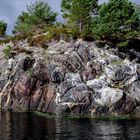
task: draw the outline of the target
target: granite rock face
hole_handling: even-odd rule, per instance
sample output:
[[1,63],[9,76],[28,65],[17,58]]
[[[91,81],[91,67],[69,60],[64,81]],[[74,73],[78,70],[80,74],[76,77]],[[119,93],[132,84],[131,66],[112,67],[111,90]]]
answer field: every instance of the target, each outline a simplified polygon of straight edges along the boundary
[[[0,60],[1,64],[0,65],[1,69],[0,78],[0,91],[1,105],[2,109],[10,109],[20,111],[30,110],[43,112],[53,114],[66,114],[64,113],[81,115],[85,114],[89,115],[116,114],[140,114],[139,110],[140,106],[140,70],[139,72],[140,65],[136,63],[132,62],[127,59],[123,60],[116,55],[113,51],[102,48],[97,47],[94,42],[86,42],[83,41],[79,42],[72,43],[64,42],[58,42],[53,45],[50,45],[47,50],[40,48],[32,47],[28,47],[28,44],[25,44],[24,47],[25,52],[17,52],[12,62],[12,67],[9,71],[8,67],[9,61],[4,58]],[[30,54],[26,53],[30,51]]]

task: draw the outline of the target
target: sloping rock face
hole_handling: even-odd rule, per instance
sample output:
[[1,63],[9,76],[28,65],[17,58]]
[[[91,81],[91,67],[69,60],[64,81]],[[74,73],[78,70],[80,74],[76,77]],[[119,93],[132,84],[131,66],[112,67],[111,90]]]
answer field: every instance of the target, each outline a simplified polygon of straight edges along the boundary
[[[98,48],[94,43],[85,42],[81,41],[81,42],[70,43],[66,42],[59,42],[55,44],[50,46],[47,50],[41,49],[43,48],[30,47],[26,44],[24,47],[25,52],[17,52],[13,59],[5,60],[3,57],[0,61],[1,72],[0,79],[0,92],[1,105],[2,109],[10,109],[18,111],[23,111],[27,110],[38,111],[44,112],[52,114],[66,114],[64,113],[81,115],[85,114],[89,115],[116,114],[114,115],[123,114],[140,114],[139,110],[140,106],[140,65],[136,63],[132,62],[127,59],[123,60],[118,57],[112,50],[107,50],[102,48]],[[9,70],[9,65],[12,66]],[[26,53],[30,51],[30,54]]]

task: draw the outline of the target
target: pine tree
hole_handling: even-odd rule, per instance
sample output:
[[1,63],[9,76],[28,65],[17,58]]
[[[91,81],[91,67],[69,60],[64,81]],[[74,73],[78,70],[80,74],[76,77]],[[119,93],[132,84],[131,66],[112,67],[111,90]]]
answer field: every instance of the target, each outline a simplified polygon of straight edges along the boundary
[[2,37],[6,34],[7,24],[6,22],[5,24],[5,22],[1,20],[0,23],[0,37]]
[[46,2],[42,1],[36,1],[36,2],[32,4],[27,6],[27,10],[26,12],[22,12],[21,15],[18,16],[17,21],[15,27],[14,25],[13,33],[16,34],[31,32],[35,32],[35,33],[40,30],[43,31],[43,30],[46,26],[50,26],[54,23],[56,19],[57,13],[53,12]]
[[[138,11],[137,13],[135,6],[128,0],[109,0],[109,2],[107,3],[103,3],[100,7],[97,16],[93,18],[93,27],[92,29],[93,35],[96,39],[105,40],[114,43],[127,42],[130,39],[137,36],[139,32],[139,26],[140,24]],[[127,43],[123,43],[125,44]]]
[[77,33],[78,31],[80,35],[88,36],[89,35],[89,31],[91,23],[91,18],[94,12],[97,7],[97,4],[98,0],[62,0],[61,6],[61,10],[63,14],[63,16],[66,20],[67,23],[69,27],[73,27],[77,28]]

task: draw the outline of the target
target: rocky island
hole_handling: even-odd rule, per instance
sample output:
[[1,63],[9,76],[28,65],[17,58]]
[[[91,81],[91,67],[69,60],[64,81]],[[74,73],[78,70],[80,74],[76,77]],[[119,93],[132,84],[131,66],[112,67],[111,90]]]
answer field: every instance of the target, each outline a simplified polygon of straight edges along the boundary
[[27,111],[37,111],[52,114],[61,114],[90,115],[120,115],[127,114],[140,115],[140,58],[139,43],[137,43],[137,48],[132,45],[132,48],[129,48],[130,44],[134,40],[139,40],[140,28],[139,7],[128,0],[124,1],[109,0],[108,3],[99,4],[98,1],[92,0],[87,0],[83,1],[75,0],[68,1],[62,0],[61,7],[62,15],[66,22],[60,23],[56,20],[57,13],[51,10],[51,9],[46,1],[37,1],[28,5],[26,11],[21,12],[12,30],[13,35],[9,36],[4,34],[6,34],[7,23],[0,21],[0,97],[0,106],[2,110]]
[[[134,61],[130,61],[128,57],[124,58],[119,57],[119,53],[117,50],[108,48],[100,48],[93,42],[88,42],[80,40],[74,42],[59,41],[49,45],[46,49],[35,47],[29,47],[28,43],[22,41],[22,46],[18,41],[17,45],[12,48],[11,53],[13,54],[11,58],[7,60],[5,57],[1,57],[0,62],[0,89],[1,109],[8,109],[18,111],[38,111],[53,114],[65,114],[88,115],[98,115],[107,114],[111,115],[134,114],[140,114],[140,65]],[[3,46],[0,53],[3,54],[2,50]]]
[[140,139],[140,2],[137,0],[47,0],[36,0],[12,1],[6,0],[0,2],[0,81],[0,140],[85,140],[89,139],[94,140],[111,140],[115,139],[119,140],[130,139],[128,140]]

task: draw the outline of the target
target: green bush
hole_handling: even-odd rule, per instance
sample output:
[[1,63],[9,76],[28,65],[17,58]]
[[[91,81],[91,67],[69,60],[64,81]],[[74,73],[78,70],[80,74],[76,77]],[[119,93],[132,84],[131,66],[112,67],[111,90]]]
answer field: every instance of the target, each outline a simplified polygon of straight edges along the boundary
[[8,45],[4,47],[3,52],[5,56],[5,58],[7,58],[8,59],[11,55],[11,50],[12,50],[11,46]]
[[79,35],[77,31],[77,28],[71,28],[66,25],[58,25],[60,26],[55,25],[50,27],[49,27],[45,29],[47,33],[45,39],[46,37],[46,41],[48,41],[48,42],[52,40],[58,40],[62,39],[66,41],[69,41],[71,37],[72,38],[74,39],[78,38]]

